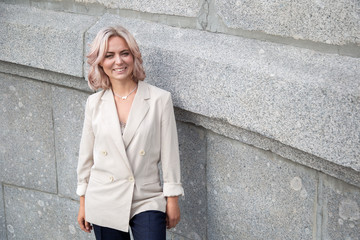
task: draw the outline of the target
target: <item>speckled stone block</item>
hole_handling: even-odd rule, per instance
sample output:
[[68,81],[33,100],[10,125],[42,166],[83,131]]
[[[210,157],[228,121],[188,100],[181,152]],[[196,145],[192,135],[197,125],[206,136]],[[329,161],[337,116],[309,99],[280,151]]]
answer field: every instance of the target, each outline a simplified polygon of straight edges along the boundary
[[349,43],[360,44],[359,2],[355,0],[342,0],[338,1],[328,0],[315,0],[317,1],[307,0],[303,1],[299,0],[289,0],[265,1],[257,0],[253,1],[237,0],[224,1],[222,0],[215,0],[215,11],[217,16],[228,28],[241,29],[252,31],[261,31],[273,35],[277,35],[285,37],[292,37],[296,39],[302,39],[331,44],[342,45]]
[[145,1],[138,0],[128,1],[130,0],[124,1],[102,0],[75,0],[75,2],[86,3],[97,3],[102,5],[107,8],[120,9],[128,9],[136,11],[161,14],[174,15],[188,17],[196,17],[200,10],[204,0],[194,0],[172,1],[163,0]]
[[226,123],[264,136],[345,167],[360,171],[360,153],[358,132],[360,131],[360,83],[358,79],[360,72],[360,59],[330,54],[325,54],[306,49],[220,34],[188,29],[183,29],[132,19],[128,19],[106,13],[87,33],[85,41],[90,42],[101,27],[113,24],[121,24],[134,34],[140,46],[144,59],[147,81],[172,92],[175,106],[187,111],[222,120]]
[[186,196],[180,198],[181,217],[181,221],[175,229],[174,232],[193,240],[197,240],[206,239],[206,224],[207,219],[206,212],[207,207],[206,186],[206,134],[203,129],[190,124],[179,122],[177,122],[178,133],[182,175],[182,182]]
[[7,239],[6,234],[5,216],[4,203],[3,198],[2,183],[0,186],[0,239]]
[[82,232],[77,223],[77,215],[79,203],[69,199],[60,197],[56,195],[25,189],[7,186],[6,185],[4,190],[6,211],[8,240],[15,239],[60,240],[69,239],[95,239],[94,235]]
[[175,234],[171,234],[171,238],[167,238],[167,240],[193,240],[197,238],[192,239],[194,238],[188,238],[181,235]]
[[76,195],[77,177],[76,171],[78,159],[78,154],[82,130],[86,100],[89,94],[66,88],[56,87],[52,87],[52,97],[54,113],[54,122],[55,140],[57,165],[58,183],[58,190],[61,195],[73,198],[78,200],[78,196]]
[[0,181],[16,185],[49,192],[56,192],[56,174],[53,123],[52,120],[51,91],[49,84],[29,80],[23,78],[6,75],[0,73],[0,104],[1,108],[0,121],[1,125],[0,136],[0,170]]
[[269,152],[264,151],[218,135],[208,133],[208,163],[207,167],[208,191],[208,239],[214,240],[221,239],[241,239],[245,240],[249,239],[312,239],[312,235],[314,223],[314,206],[316,199],[317,180],[315,171],[293,163]]
[[0,60],[52,71],[80,77],[84,75],[82,70],[83,66],[84,32],[96,21],[95,17],[50,11],[48,11],[16,5],[0,3]]
[[321,235],[323,239],[329,239],[360,240],[360,189],[328,176],[322,175],[321,182],[322,183],[321,188],[318,214],[322,217]]

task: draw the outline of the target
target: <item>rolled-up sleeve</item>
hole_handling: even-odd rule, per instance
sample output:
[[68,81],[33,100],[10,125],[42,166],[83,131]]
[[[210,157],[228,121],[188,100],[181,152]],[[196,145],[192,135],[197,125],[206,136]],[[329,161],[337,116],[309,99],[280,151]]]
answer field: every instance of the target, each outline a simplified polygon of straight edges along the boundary
[[177,133],[176,124],[174,113],[173,106],[170,93],[168,93],[165,99],[164,106],[161,119],[161,158],[163,177],[163,190],[164,196],[168,197],[173,196],[180,196],[184,195],[184,191],[181,182],[180,162],[179,155],[178,137]]
[[94,135],[92,127],[92,115],[89,102],[89,97],[86,103],[85,111],[85,115],[82,133],[80,145],[78,162],[77,171],[77,189],[76,191],[77,195],[81,196],[85,195],[87,187],[91,169],[93,165],[93,155],[94,139]]

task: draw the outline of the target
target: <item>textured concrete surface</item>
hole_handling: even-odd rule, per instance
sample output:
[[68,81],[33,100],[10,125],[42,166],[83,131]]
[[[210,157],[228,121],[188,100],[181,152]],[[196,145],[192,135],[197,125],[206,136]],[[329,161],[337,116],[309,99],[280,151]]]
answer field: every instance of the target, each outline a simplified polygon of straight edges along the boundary
[[79,91],[56,87],[52,87],[52,91],[54,115],[55,146],[56,150],[57,170],[58,188],[59,194],[75,199],[79,199],[76,193],[76,185],[77,181],[76,172],[78,158],[78,154],[84,115],[85,105],[88,94]]
[[97,19],[89,16],[40,10],[39,9],[26,7],[15,5],[0,3],[0,60],[52,71],[58,72],[80,77],[83,76],[82,65],[83,67],[83,39],[84,33]]
[[208,239],[312,239],[314,216],[313,208],[316,200],[317,181],[315,172],[300,165],[296,165],[289,161],[275,155],[215,134],[208,134],[208,155],[207,175],[208,183],[208,216],[212,216],[208,222]]
[[[359,239],[360,159],[360,81],[360,59],[341,56],[341,48],[355,49],[359,41],[358,3],[352,0],[303,2],[295,1],[195,1],[172,2],[160,0],[145,2],[118,2],[107,0],[0,0],[12,5],[0,3],[0,99],[0,119],[0,181],[3,188],[0,192],[0,239],[23,239],[95,239],[92,235],[81,233],[76,222],[78,203],[70,198],[75,198],[77,156],[87,87],[83,77],[84,49],[100,28],[112,24],[122,24],[133,32],[140,45],[149,82],[172,92],[175,106],[191,115],[178,120],[192,123],[178,122],[185,197],[181,198],[182,220],[176,229],[167,232],[168,240],[229,239]],[[331,48],[334,55],[289,46],[295,42],[319,45]],[[250,39],[266,35],[287,44],[277,44]],[[106,10],[117,15],[106,14],[99,19],[85,15],[101,16]],[[214,32],[201,31],[187,28],[203,28]],[[348,183],[343,182],[322,173],[334,176]],[[227,35],[214,33],[225,30]],[[293,39],[307,39],[310,41],[298,41]],[[2,226],[5,215],[7,224]],[[230,34],[250,37],[241,38]]]
[[216,119],[193,113],[176,108],[175,111],[176,118],[180,121],[192,123],[210,130],[218,134],[264,150],[268,150],[286,159],[291,159],[291,161],[304,165],[329,175],[360,188],[360,181],[359,172],[350,168],[344,167],[315,156],[313,155],[288,146],[278,141],[268,138],[256,133],[248,131],[238,127],[231,125],[220,119]]
[[6,231],[5,212],[3,197],[3,193],[2,184],[0,186],[0,239],[7,239],[6,235]]
[[124,1],[102,0],[75,0],[75,2],[88,3],[98,3],[108,8],[121,9],[128,9],[143,12],[155,13],[162,14],[183,16],[190,17],[196,17],[201,8],[203,0],[194,0],[172,1],[163,0],[147,1],[136,0],[130,1]]
[[69,75],[52,72],[42,69],[35,68],[18,64],[0,61],[0,72],[32,79],[35,79],[41,81],[46,82],[57,85],[73,88],[84,91],[92,92],[88,86],[87,82],[82,78]]
[[169,238],[166,239],[169,240],[193,240],[195,239],[190,239],[185,237],[181,235],[173,234],[171,234]]
[[345,239],[360,240],[360,191],[359,189],[330,177],[322,175],[321,197],[319,202],[323,203],[323,207],[318,209],[319,215],[322,216],[324,224],[321,229],[322,236],[318,235],[318,239]]
[[206,212],[207,207],[206,184],[206,140],[205,131],[201,128],[188,124],[177,122],[179,141],[180,154],[182,173],[182,181],[185,193],[185,196],[181,198],[180,204],[181,212],[181,221],[174,231],[174,232],[191,239],[197,240],[206,239],[206,224],[207,219]]
[[[342,0],[338,1],[326,0],[316,0],[318,1],[307,0],[303,1],[297,0],[286,1],[288,0],[267,1],[255,0],[256,1],[236,0],[225,1],[221,0],[214,0],[214,12],[228,28],[241,29],[252,31],[261,31],[268,34],[294,38],[339,45],[350,43],[360,44],[359,4],[357,0]],[[216,26],[210,26],[209,27],[216,28]]]
[[31,190],[7,186],[6,185],[4,190],[7,222],[7,229],[8,239],[35,239],[39,240],[44,239],[62,240],[67,239],[95,239],[94,235],[82,232],[77,223],[78,202],[54,195]]
[[17,185],[49,192],[56,192],[56,174],[55,163],[54,140],[52,117],[51,94],[50,85],[18,77],[14,77],[0,73],[0,103],[1,109],[0,120],[1,126],[0,137],[1,141],[0,150],[1,155],[0,164],[0,180],[4,182]]
[[90,42],[101,27],[113,24],[122,24],[134,34],[140,45],[144,58],[148,81],[172,92],[174,97],[174,103],[177,107],[212,118],[221,119],[230,124],[262,135],[343,166],[360,171],[360,153],[358,132],[360,128],[360,106],[359,97],[360,83],[357,78],[360,74],[360,59],[329,54],[324,54],[305,49],[220,34],[215,35],[211,33],[195,30],[177,28],[141,21],[125,19],[114,15],[106,14],[87,32],[86,42]]

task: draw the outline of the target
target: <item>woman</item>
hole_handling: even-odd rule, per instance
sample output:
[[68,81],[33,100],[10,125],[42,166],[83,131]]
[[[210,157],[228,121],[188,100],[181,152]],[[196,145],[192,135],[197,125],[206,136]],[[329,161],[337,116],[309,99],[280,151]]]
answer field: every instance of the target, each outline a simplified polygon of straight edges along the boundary
[[[171,97],[170,93],[143,82],[145,75],[142,64],[141,54],[134,38],[127,30],[120,26],[104,28],[98,33],[91,46],[91,52],[87,57],[90,65],[89,76],[89,85],[93,90],[104,89],[92,95],[87,99],[84,124],[80,146],[78,166],[77,170],[78,176],[77,193],[80,197],[80,206],[78,216],[78,221],[82,230],[89,232],[94,229],[96,239],[130,239],[128,231],[130,227],[135,240],[166,239],[166,228],[173,228],[180,220],[180,212],[178,204],[178,196],[183,195],[183,190],[180,180],[180,168],[177,133]],[[158,166],[161,162],[163,182],[161,187]]]

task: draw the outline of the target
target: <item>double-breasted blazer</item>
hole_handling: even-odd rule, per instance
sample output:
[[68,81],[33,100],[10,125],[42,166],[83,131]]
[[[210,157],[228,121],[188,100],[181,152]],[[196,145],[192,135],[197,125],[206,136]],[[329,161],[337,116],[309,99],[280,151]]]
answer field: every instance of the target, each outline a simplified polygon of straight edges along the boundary
[[[157,210],[165,212],[166,208],[166,197],[184,195],[180,177],[180,167],[177,132],[172,102],[170,93],[139,80],[137,90],[129,114],[126,126],[122,135],[112,90],[104,90],[89,96],[86,105],[84,123],[80,147],[77,171],[78,176],[77,193],[80,197],[85,195],[85,220],[91,223],[116,229],[127,232],[129,228],[129,220],[138,213],[148,210]],[[162,169],[163,184],[161,186],[158,164]]]

